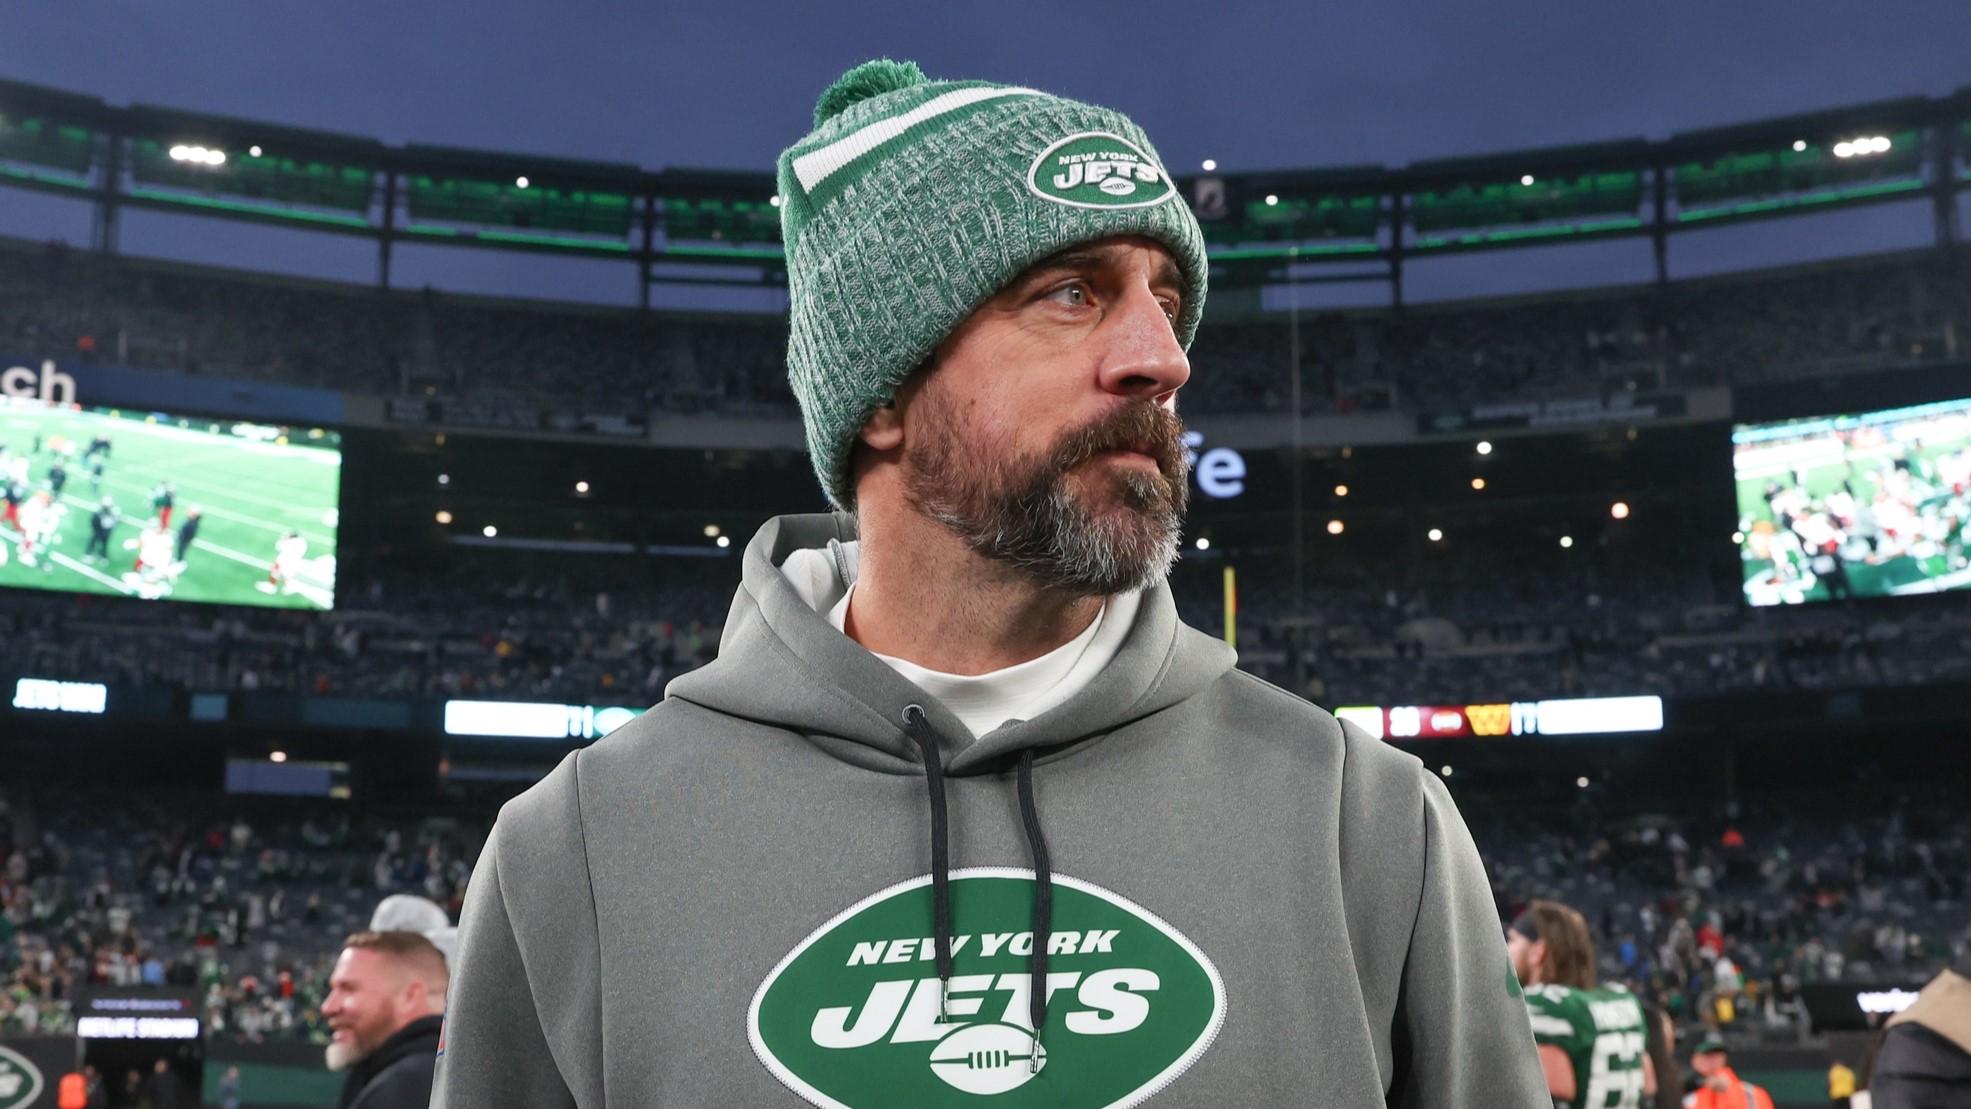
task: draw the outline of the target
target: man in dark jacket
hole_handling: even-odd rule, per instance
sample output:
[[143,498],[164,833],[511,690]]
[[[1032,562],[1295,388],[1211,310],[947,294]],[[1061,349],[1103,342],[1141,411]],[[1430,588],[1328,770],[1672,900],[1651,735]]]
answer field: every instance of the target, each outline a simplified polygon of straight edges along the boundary
[[178,1109],[182,1102],[180,1081],[166,1060],[160,1059],[155,1061],[152,1074],[145,1082],[144,1089],[150,1109]]
[[93,561],[99,557],[106,561],[109,557],[109,541],[121,517],[111,497],[104,497],[101,506],[91,515],[91,535],[85,547],[85,560]]
[[1915,1003],[1891,1019],[1873,1066],[1868,1086],[1874,1109],[1934,1109],[1971,1105],[1971,949],[1950,968],[1943,971],[1922,989]]
[[329,1069],[347,1073],[338,1109],[423,1109],[429,1102],[448,977],[444,955],[417,932],[360,932],[347,940],[330,978],[330,993],[321,1010],[334,1033],[326,1054]]
[[180,563],[184,562],[189,549],[195,540],[201,524],[202,518],[201,510],[195,507],[188,509],[184,521],[179,530],[176,543],[175,560]]

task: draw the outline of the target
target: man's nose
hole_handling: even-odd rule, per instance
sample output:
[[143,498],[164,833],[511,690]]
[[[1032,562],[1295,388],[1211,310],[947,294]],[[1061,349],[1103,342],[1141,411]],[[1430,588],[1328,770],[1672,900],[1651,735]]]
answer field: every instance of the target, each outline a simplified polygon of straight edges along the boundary
[[1165,313],[1165,306],[1146,284],[1134,286],[1125,294],[1106,324],[1108,344],[1099,373],[1102,389],[1120,395],[1161,400],[1185,384],[1190,374],[1188,359],[1175,334],[1173,323]]

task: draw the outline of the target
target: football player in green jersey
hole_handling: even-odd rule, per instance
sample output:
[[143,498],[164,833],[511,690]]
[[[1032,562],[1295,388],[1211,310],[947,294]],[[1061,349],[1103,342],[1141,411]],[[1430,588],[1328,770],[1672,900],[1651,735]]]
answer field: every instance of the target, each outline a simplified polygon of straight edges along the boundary
[[1646,1052],[1645,1012],[1637,998],[1621,985],[1598,986],[1594,948],[1586,921],[1577,910],[1556,902],[1535,900],[1511,925],[1506,939],[1514,970],[1523,987],[1550,1094],[1559,1109],[1641,1109],[1645,1097],[1654,1095],[1657,1080]]

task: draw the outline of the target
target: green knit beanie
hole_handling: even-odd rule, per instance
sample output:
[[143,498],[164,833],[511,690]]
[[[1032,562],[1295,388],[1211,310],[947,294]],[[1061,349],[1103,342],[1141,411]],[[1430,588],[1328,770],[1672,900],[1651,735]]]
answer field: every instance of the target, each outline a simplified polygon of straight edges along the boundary
[[960,322],[1032,263],[1075,244],[1123,234],[1158,239],[1171,251],[1186,284],[1177,338],[1188,349],[1204,303],[1209,268],[1200,226],[1141,129],[1120,113],[1027,89],[973,81],[928,81],[914,63],[877,60],[855,67],[823,93],[815,109],[815,129],[778,159],[778,187],[791,302],[788,376],[802,410],[812,462],[828,498],[839,508],[852,509],[854,497],[847,470],[850,447],[865,421]]

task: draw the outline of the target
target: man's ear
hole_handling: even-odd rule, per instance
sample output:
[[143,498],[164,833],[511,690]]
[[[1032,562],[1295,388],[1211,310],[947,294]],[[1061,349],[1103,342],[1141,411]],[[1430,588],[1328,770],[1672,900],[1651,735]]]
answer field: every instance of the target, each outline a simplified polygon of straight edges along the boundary
[[893,450],[902,445],[904,438],[902,418],[894,400],[881,406],[870,413],[858,434],[860,441],[871,449],[879,452]]

